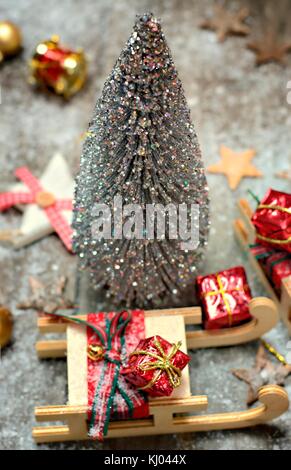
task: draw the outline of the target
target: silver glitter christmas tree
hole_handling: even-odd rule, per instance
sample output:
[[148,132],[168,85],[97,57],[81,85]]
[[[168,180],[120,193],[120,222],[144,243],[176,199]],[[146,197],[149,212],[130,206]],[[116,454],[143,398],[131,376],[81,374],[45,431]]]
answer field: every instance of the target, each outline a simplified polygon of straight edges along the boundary
[[[207,242],[209,226],[208,189],[196,135],[192,125],[182,86],[159,22],[151,13],[137,18],[133,32],[105,84],[101,97],[97,102],[84,145],[75,195],[74,216],[74,248],[80,259],[80,268],[89,271],[92,287],[103,290],[115,305],[126,305],[130,307],[150,307],[183,303],[183,294],[188,285],[194,282],[197,267],[201,261]],[[96,204],[106,204],[110,209],[110,215],[106,210],[102,227],[114,218],[116,196],[122,199],[122,207],[133,203],[148,222],[153,217],[146,214],[147,207],[159,204],[163,207],[170,204],[176,208],[187,205],[187,215],[191,204],[199,205],[197,225],[199,244],[196,249],[181,249],[181,240],[173,237],[173,220],[166,217],[165,236],[157,237],[157,227],[150,236],[147,224],[139,237],[120,231],[120,222],[112,228],[110,237],[96,236],[96,223],[100,231],[100,211],[96,209]],[[122,218],[123,227],[131,225],[130,234],[139,233],[128,211]]]

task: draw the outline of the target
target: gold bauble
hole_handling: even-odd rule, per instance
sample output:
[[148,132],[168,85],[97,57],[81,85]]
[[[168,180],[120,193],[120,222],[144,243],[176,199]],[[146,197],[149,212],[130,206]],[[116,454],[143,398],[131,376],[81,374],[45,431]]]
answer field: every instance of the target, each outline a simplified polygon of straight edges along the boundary
[[13,318],[11,313],[6,307],[2,306],[0,306],[0,347],[2,348],[4,347],[10,342],[12,334],[13,324]]
[[94,361],[99,361],[103,359],[104,354],[104,350],[102,346],[94,344],[92,344],[88,346],[88,348],[87,353],[89,358]]
[[16,25],[11,22],[7,21],[0,21],[0,63],[4,58],[13,56],[17,54],[20,50],[22,46],[22,38],[20,30]]

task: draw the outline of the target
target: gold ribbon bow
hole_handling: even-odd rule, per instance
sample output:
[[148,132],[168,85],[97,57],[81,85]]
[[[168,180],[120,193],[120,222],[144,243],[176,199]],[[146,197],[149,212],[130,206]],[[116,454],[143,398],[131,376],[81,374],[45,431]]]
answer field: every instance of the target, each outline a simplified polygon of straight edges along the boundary
[[181,383],[181,369],[175,366],[171,363],[171,359],[172,359],[179,349],[182,343],[180,340],[178,343],[172,345],[170,352],[166,354],[157,338],[155,336],[154,342],[155,348],[159,351],[160,355],[157,354],[150,351],[142,350],[137,350],[130,354],[130,356],[135,355],[146,355],[156,359],[156,361],[148,362],[140,365],[139,367],[142,371],[146,371],[158,369],[158,372],[154,376],[149,383],[144,386],[139,389],[144,390],[152,387],[153,384],[156,383],[159,378],[163,372],[167,373],[169,380],[174,389],[175,388],[179,387]]
[[[223,301],[228,315],[229,324],[231,327],[233,319],[232,312],[227,296],[229,294],[230,296],[230,292],[228,292],[224,289],[223,284],[221,278],[219,274],[217,274],[216,277],[217,282],[219,289],[214,291],[207,292],[203,294],[204,297],[217,295],[221,295]],[[245,286],[241,287],[243,288],[238,287],[232,288],[231,291],[238,291],[242,290],[243,291],[245,290]]]

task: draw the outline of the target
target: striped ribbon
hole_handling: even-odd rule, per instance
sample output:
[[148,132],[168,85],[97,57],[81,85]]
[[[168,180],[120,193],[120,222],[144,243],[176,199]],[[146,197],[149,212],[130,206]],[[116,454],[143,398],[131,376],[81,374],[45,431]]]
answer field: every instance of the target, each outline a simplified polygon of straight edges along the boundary
[[[37,204],[45,213],[52,226],[68,250],[72,252],[72,229],[70,225],[61,213],[62,210],[72,210],[72,199],[56,199],[51,193],[46,191],[41,185],[37,178],[33,175],[27,167],[21,167],[15,170],[15,175],[29,190],[29,192],[12,192],[14,191],[0,193],[0,211],[4,211],[16,205],[23,204]],[[47,200],[47,204],[41,204],[41,196],[48,196],[51,200]]]

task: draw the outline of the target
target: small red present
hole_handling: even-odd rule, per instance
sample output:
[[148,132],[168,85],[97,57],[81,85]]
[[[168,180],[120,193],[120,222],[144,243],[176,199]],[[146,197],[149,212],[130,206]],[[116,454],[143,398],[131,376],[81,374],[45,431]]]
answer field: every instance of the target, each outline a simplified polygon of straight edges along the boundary
[[249,245],[250,250],[255,257],[258,262],[266,275],[269,279],[271,282],[269,270],[267,268],[267,262],[270,256],[275,255],[273,254],[279,253],[275,250],[258,243],[254,244]]
[[291,253],[281,252],[276,252],[268,257],[266,262],[266,266],[267,274],[273,285],[276,291],[280,294],[281,292],[281,288],[282,280],[287,277],[291,275]]
[[249,303],[251,299],[251,292],[247,282],[246,274],[243,266],[238,266],[217,273],[204,276],[198,276],[196,282],[197,294],[203,310],[203,323],[205,329],[217,329],[234,326],[250,320],[251,316],[249,310]]
[[189,356],[180,350],[181,343],[172,344],[158,335],[141,340],[136,349],[129,357],[128,364],[123,368],[122,373],[128,381],[139,389],[145,391],[151,396],[170,396],[173,390],[181,384],[181,373],[190,360]]
[[266,263],[268,258],[275,253],[278,253],[273,249],[271,249],[261,244],[257,243],[255,244],[250,244],[249,246],[250,250],[257,260],[261,266],[265,268],[266,267]]
[[254,213],[251,220],[256,229],[256,236],[258,242],[273,249],[291,252],[291,194],[285,193],[271,189],[269,189]]
[[260,244],[249,245],[251,251],[261,266],[272,285],[280,296],[281,290],[281,284],[283,279],[291,275],[291,254],[284,251],[277,251],[275,250]]

